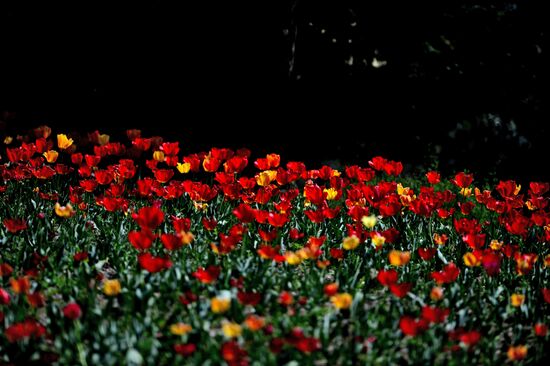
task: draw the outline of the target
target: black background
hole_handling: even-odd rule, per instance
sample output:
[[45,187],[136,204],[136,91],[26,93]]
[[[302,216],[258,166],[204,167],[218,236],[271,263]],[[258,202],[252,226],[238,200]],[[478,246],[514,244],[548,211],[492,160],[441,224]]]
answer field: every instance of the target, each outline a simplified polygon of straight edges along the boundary
[[[548,120],[547,35],[541,2],[529,1],[442,2],[290,1],[261,1],[176,3],[163,1],[133,2],[80,2],[52,4],[4,0],[0,5],[0,110],[16,112],[15,118],[3,117],[7,132],[44,123],[65,130],[120,132],[127,128],[142,128],[145,134],[157,134],[182,140],[185,151],[192,152],[214,146],[235,148],[245,146],[259,153],[277,151],[287,158],[318,164],[330,160],[364,163],[377,153],[404,162],[409,169],[437,158],[444,173],[466,168],[484,174],[495,172],[502,178],[548,179]],[[377,69],[370,65],[375,57],[388,63]]]

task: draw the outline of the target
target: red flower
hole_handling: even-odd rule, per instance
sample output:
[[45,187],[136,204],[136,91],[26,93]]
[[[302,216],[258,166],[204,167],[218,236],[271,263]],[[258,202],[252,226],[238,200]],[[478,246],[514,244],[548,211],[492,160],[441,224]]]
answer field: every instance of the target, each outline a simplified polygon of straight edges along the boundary
[[455,178],[451,180],[455,185],[461,188],[466,188],[470,186],[470,185],[473,181],[473,175],[471,174],[465,174],[464,172],[460,172],[456,174]]
[[409,316],[402,316],[399,323],[401,331],[406,335],[415,336],[427,328],[428,324],[426,320],[422,319],[417,320]]
[[23,339],[27,339],[32,337],[37,338],[42,337],[46,332],[46,328],[36,321],[31,319],[28,319],[24,321],[19,323],[15,323],[8,327],[5,332],[6,337],[10,343],[16,342]]
[[224,169],[226,173],[241,173],[245,168],[248,164],[248,158],[245,156],[235,156],[227,160],[224,164]]
[[457,278],[460,272],[460,270],[455,264],[451,262],[451,263],[447,264],[442,271],[432,273],[431,276],[438,284],[449,283],[454,282]]
[[396,283],[398,279],[398,274],[396,270],[391,269],[389,270],[380,270],[378,273],[377,278],[380,283],[384,286],[389,286]]
[[496,253],[492,251],[486,251],[483,255],[481,259],[482,264],[484,268],[489,276],[493,276],[499,273],[500,272],[501,260],[501,255]]
[[153,206],[151,207],[144,207],[139,210],[137,215],[135,212],[132,216],[134,219],[142,229],[147,228],[153,230],[157,228],[163,222],[164,218],[164,213],[158,208]]
[[535,323],[534,330],[535,334],[540,337],[545,337],[548,333],[548,326],[542,323],[537,323],[536,325]]
[[107,170],[96,170],[94,174],[95,177],[97,182],[102,185],[106,185],[110,184],[113,180],[114,179],[114,175],[111,171]]
[[98,165],[101,159],[101,156],[91,155],[86,154],[85,157],[86,165],[89,167],[94,167]]
[[440,182],[440,178],[441,178],[440,174],[436,171],[431,171],[427,173],[426,174],[427,179],[430,184],[434,185]]
[[211,219],[205,217],[202,219],[202,223],[205,229],[209,231],[211,231],[215,229],[217,225],[217,222],[215,218],[211,218]]
[[402,298],[409,292],[412,287],[412,283],[402,283],[400,284],[394,283],[389,285],[389,289],[396,297],[401,298]]
[[535,196],[541,196],[548,192],[550,189],[550,183],[546,182],[545,183],[537,182],[531,182],[529,186],[530,188],[530,193]]
[[437,251],[437,249],[435,248],[418,248],[418,253],[421,258],[426,261],[432,259],[435,255]]
[[10,296],[8,292],[5,289],[1,288],[0,289],[0,305],[6,305],[10,303]]
[[176,353],[185,357],[192,355],[196,350],[196,345],[192,343],[188,343],[186,344],[174,344],[173,348]]
[[268,220],[269,224],[275,227],[282,227],[288,220],[288,216],[283,214],[273,213],[269,213],[268,216]]
[[465,332],[460,335],[459,336],[459,340],[463,343],[469,347],[476,345],[479,341],[481,337],[481,334],[477,331],[468,331],[470,332]]
[[440,323],[444,322],[448,315],[449,315],[450,311],[448,308],[439,308],[435,306],[424,306],[422,309],[422,318],[431,323]]
[[8,231],[12,233],[16,233],[24,230],[27,228],[27,224],[25,220],[26,219],[19,219],[13,218],[9,219],[7,218],[3,220],[4,225]]
[[318,185],[314,184],[310,185],[309,185],[304,188],[304,194],[307,200],[308,200],[313,204],[317,205],[321,205],[324,202],[327,195]]
[[244,305],[248,305],[255,306],[259,304],[262,299],[262,295],[258,293],[252,292],[247,292],[239,291],[237,294],[237,298],[240,303]]
[[182,239],[180,236],[172,234],[162,234],[161,236],[161,240],[165,248],[171,251],[176,250],[182,247],[183,245]]
[[63,309],[63,313],[65,317],[71,320],[75,320],[81,317],[82,313],[81,307],[75,302],[74,302],[67,304]]
[[151,273],[156,273],[169,268],[172,266],[172,262],[166,258],[156,257],[149,253],[145,253],[138,256],[138,260],[141,268]]
[[173,176],[174,175],[174,171],[170,169],[158,169],[154,171],[154,175],[156,180],[161,183],[165,183],[169,181]]
[[292,294],[286,291],[282,291],[279,296],[278,302],[283,305],[285,306],[289,306],[290,305],[294,302],[294,298]]
[[256,216],[255,217],[256,210],[252,209],[248,204],[242,203],[233,210],[233,214],[240,222],[245,223],[250,223],[254,221]]
[[147,250],[152,244],[155,238],[155,236],[149,229],[145,229],[140,231],[130,231],[128,234],[128,238],[130,242],[136,249],[141,250]]
[[73,258],[75,262],[80,262],[85,260],[88,259],[89,255],[87,251],[86,253],[85,251],[83,252],[78,252],[74,254]]
[[220,351],[223,359],[227,362],[229,366],[246,365],[248,364],[246,358],[248,355],[246,351],[240,347],[236,341],[228,341],[223,344]]
[[199,267],[193,274],[194,277],[198,279],[201,283],[208,284],[210,284],[216,281],[220,274],[221,270],[222,269],[218,266],[212,265],[205,270],[203,267]]
[[312,337],[303,337],[295,342],[295,347],[300,351],[304,353],[310,353],[319,350],[321,347],[321,343],[319,339]]

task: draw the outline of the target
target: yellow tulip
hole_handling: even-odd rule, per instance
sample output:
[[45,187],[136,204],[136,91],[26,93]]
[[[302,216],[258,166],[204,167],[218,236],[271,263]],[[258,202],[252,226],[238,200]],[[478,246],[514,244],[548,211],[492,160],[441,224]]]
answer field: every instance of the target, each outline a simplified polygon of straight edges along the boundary
[[180,336],[189,333],[192,329],[193,328],[189,325],[184,323],[179,322],[181,323],[176,323],[171,325],[170,327],[170,331],[172,334]]
[[512,294],[510,299],[512,307],[517,307],[521,306],[524,302],[525,300],[525,296],[521,294],[513,293],[515,294]]
[[356,248],[360,243],[359,237],[358,239],[357,236],[353,235],[345,238],[344,237],[343,244],[343,248],[346,250],[352,250]]
[[372,244],[378,249],[383,246],[386,240],[386,238],[378,233],[376,233],[372,238]]
[[162,162],[166,159],[165,158],[164,152],[160,151],[155,151],[153,154],[153,159],[158,162]]
[[376,224],[377,223],[377,219],[375,215],[371,215],[369,216],[363,216],[361,220],[363,225],[367,228],[370,229],[372,229]]
[[331,297],[330,300],[334,306],[338,309],[348,309],[351,305],[353,300],[352,296],[348,293],[340,293]]
[[191,164],[189,163],[180,163],[178,162],[176,167],[177,169],[180,173],[185,174],[189,172],[191,167]]
[[57,151],[53,150],[50,150],[45,152],[44,151],[43,155],[48,163],[55,163],[57,159],[59,154]]
[[409,251],[405,251],[391,250],[389,254],[389,260],[391,265],[398,266],[402,266],[407,264],[410,260],[410,255],[411,255]]
[[290,265],[297,265],[301,263],[302,259],[295,253],[291,251],[287,251],[284,255],[286,262]]
[[76,212],[70,203],[67,203],[66,206],[62,206],[57,202],[54,206],[55,213],[60,217],[67,218],[73,216]]
[[112,280],[104,280],[103,291],[107,296],[114,296],[118,295],[121,291],[121,285],[118,279],[114,279]]
[[110,136],[106,134],[102,134],[98,135],[98,141],[99,145],[103,146],[104,145],[108,144],[110,139]]
[[326,187],[323,191],[325,192],[327,196],[326,195],[326,200],[333,200],[337,197],[338,193],[337,189],[331,188],[326,189]]
[[57,139],[58,147],[63,150],[64,150],[70,147],[73,143],[74,142],[73,139],[69,138],[64,134],[59,134],[57,135]]
[[469,252],[465,254],[464,253],[463,260],[465,264],[465,265],[469,267],[478,266],[480,265],[480,261],[473,253]]
[[215,297],[211,299],[211,311],[217,314],[226,312],[230,308],[231,304],[231,300],[229,298]]
[[276,179],[277,173],[276,171],[270,170],[265,170],[267,171],[263,171],[256,175],[256,181],[259,186],[265,186],[269,185],[272,181]]
[[242,328],[239,324],[232,322],[225,322],[222,326],[222,330],[224,334],[227,338],[234,338],[239,337],[242,333]]

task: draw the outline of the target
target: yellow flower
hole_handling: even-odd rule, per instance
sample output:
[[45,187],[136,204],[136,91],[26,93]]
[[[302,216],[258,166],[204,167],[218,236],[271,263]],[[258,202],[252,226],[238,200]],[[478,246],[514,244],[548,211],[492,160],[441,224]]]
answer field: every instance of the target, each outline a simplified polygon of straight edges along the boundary
[[160,151],[155,151],[153,154],[153,159],[158,162],[162,162],[166,159],[165,158],[164,152]]
[[508,359],[513,361],[517,360],[521,360],[525,358],[527,354],[528,350],[528,347],[524,345],[520,345],[516,346],[510,346],[508,351],[507,352]]
[[9,136],[6,136],[4,140],[4,144],[8,145],[12,143],[13,141],[13,137]]
[[121,291],[121,285],[118,279],[114,279],[112,280],[104,280],[103,291],[107,296],[114,296],[118,295]]
[[230,298],[220,297],[215,297],[211,299],[211,311],[217,314],[226,312],[231,307],[231,302]]
[[178,323],[172,324],[170,327],[170,331],[172,334],[180,336],[189,333],[192,329],[192,328],[189,324],[185,324],[185,323],[180,322]]
[[54,150],[50,150],[48,151],[43,153],[43,155],[46,159],[48,163],[52,163],[56,162],[57,159],[59,154],[58,153],[58,152]]
[[62,206],[57,202],[54,206],[55,213],[60,217],[66,218],[70,217],[74,215],[76,211],[75,211],[70,203],[67,203],[66,206]]
[[301,263],[302,259],[295,253],[291,251],[287,251],[284,255],[286,262],[290,265],[297,265]]
[[326,189],[326,188],[322,191],[325,192],[327,196],[326,195],[326,200],[333,200],[337,197],[338,193],[337,189],[331,188]]
[[391,250],[389,254],[389,260],[391,265],[398,266],[402,266],[407,264],[410,260],[410,255],[411,255],[409,251],[405,251]]
[[340,293],[331,297],[330,300],[334,306],[338,309],[347,309],[351,306],[353,299],[350,293]]
[[386,238],[380,234],[378,233],[376,233],[376,234],[372,236],[372,243],[377,249],[383,246],[386,240]]
[[242,328],[239,324],[232,322],[225,322],[222,326],[222,330],[224,334],[227,338],[235,338],[240,336],[242,332]]
[[501,241],[499,242],[498,240],[494,239],[490,242],[490,248],[495,251],[496,251],[500,250],[503,245],[503,242]]
[[480,261],[473,253],[469,252],[465,254],[464,253],[463,260],[465,264],[465,265],[469,267],[478,266],[480,265]]
[[472,193],[472,188],[463,188],[460,190],[460,194],[466,197],[469,197]]
[[63,150],[64,150],[70,147],[73,143],[74,142],[73,139],[69,138],[64,134],[59,134],[57,135],[57,139],[58,147]]
[[176,167],[177,169],[180,173],[185,174],[189,172],[191,167],[191,164],[189,163],[180,163],[178,162]]
[[353,235],[345,238],[344,237],[343,244],[343,248],[346,250],[352,250],[356,248],[360,243],[359,237],[358,239],[357,236]]
[[104,145],[108,144],[110,139],[110,136],[106,134],[102,134],[98,135],[98,141],[99,145],[103,146]]
[[363,225],[367,228],[370,229],[372,229],[376,224],[377,223],[377,219],[375,215],[371,215],[369,216],[363,216],[361,220]]
[[515,294],[512,294],[510,299],[512,307],[517,307],[521,306],[524,302],[525,300],[525,296],[521,294],[513,293]]
[[181,240],[184,245],[188,245],[193,242],[194,238],[194,234],[190,232],[181,231],[180,234]]
[[270,184],[275,178],[276,180],[277,173],[276,171],[270,170],[265,170],[267,171],[263,171],[256,175],[256,181],[259,186],[266,186]]

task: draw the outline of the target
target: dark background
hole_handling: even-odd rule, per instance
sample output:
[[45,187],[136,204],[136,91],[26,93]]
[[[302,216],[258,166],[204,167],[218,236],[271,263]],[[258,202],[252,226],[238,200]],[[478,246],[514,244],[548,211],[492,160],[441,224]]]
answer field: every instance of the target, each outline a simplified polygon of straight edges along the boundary
[[[393,160],[402,160],[409,169],[439,161],[439,168],[448,173],[466,168],[480,174],[496,174],[501,178],[550,179],[547,162],[550,155],[548,127],[548,25],[542,1],[377,1],[267,0],[263,1],[204,1],[180,4],[164,1],[130,2],[74,2],[70,4],[38,4],[22,1],[0,1],[0,108],[4,133],[45,123],[58,129],[118,133],[127,128],[142,128],[145,134],[157,134],[182,140],[185,151],[192,152],[214,146],[236,148],[246,146],[259,154],[275,151],[287,158],[318,164],[328,161],[365,164],[373,155],[382,154]],[[385,66],[373,67],[373,59],[386,62]]]

